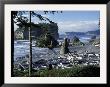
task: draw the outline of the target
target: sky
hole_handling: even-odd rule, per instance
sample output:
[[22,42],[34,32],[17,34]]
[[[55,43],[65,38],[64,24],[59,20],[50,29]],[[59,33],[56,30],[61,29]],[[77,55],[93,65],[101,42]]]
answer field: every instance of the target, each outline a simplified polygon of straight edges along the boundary
[[[40,11],[35,11],[38,13],[42,15],[43,16],[48,18],[54,22],[56,22],[58,24],[59,32],[58,30],[59,34],[65,34],[65,32],[84,32],[91,31],[99,29],[98,25],[100,16],[100,11],[63,11],[62,13],[58,12],[60,13],[51,14],[49,13],[45,14],[44,12]],[[39,20],[34,17],[32,17],[32,22],[36,23],[40,22]],[[24,16],[29,17],[28,13],[26,14],[24,14]],[[16,28],[16,25],[15,26]]]

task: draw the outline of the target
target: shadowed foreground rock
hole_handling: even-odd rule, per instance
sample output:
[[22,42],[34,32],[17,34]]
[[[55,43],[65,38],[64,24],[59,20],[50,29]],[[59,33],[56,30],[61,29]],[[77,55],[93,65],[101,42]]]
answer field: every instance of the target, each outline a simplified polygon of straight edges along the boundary
[[69,53],[69,48],[68,50],[69,43],[67,37],[66,39],[65,37],[64,42],[61,47],[60,54],[63,54],[61,55]]

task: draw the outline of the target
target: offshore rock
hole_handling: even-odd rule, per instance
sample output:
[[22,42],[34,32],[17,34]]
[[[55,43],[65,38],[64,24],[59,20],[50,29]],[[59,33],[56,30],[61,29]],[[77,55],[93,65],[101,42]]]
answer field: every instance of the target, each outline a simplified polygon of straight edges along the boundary
[[66,38],[65,37],[64,42],[61,47],[60,53],[61,55],[69,53],[69,49],[68,48],[69,44],[69,40]]

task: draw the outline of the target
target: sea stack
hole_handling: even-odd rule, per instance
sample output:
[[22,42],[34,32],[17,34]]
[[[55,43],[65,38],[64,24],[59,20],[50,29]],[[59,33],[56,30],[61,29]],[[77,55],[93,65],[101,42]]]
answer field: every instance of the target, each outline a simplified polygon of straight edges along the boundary
[[69,42],[67,38],[64,38],[64,42],[62,44],[60,52],[61,55],[66,54],[69,52],[68,45],[69,47]]

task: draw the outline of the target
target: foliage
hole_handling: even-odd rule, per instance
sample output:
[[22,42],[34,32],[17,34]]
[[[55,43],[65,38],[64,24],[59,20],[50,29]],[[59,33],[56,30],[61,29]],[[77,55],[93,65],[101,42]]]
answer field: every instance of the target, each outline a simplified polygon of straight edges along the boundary
[[28,70],[24,71],[20,70],[14,70],[14,76],[19,77],[27,77],[28,75]]
[[[42,35],[45,35],[47,33],[51,33],[52,36],[56,39],[59,37],[58,32],[58,27],[56,23],[52,24],[46,23],[41,23],[37,24],[31,23],[31,32],[32,40],[36,40],[36,38],[41,41],[42,40]],[[18,33],[16,32],[20,32],[23,33],[23,39],[28,39],[29,38],[29,34],[28,31],[29,33],[28,27],[20,27],[22,28],[18,28],[15,32],[15,39]],[[22,38],[21,37],[21,39],[22,39]],[[41,37],[41,40],[40,39]]]
[[44,36],[39,36],[41,37],[37,38],[36,43],[37,41],[36,46],[41,47],[45,47],[46,42]]
[[[100,75],[100,67],[96,66],[81,66],[83,67],[76,65],[78,66],[73,66],[72,68],[64,69],[57,69],[47,70],[49,69],[40,70],[36,71],[38,70],[33,71],[33,72],[32,76],[35,77],[99,77]],[[24,77],[24,76],[28,76],[28,72],[26,71],[16,71],[15,74],[15,76]]]
[[41,36],[41,37],[37,39],[37,46],[40,47],[49,47],[47,48],[52,49],[58,45],[58,41],[56,40],[55,39],[50,33],[46,33],[46,34]]
[[[31,24],[29,23],[29,19],[22,14],[29,14],[29,12],[31,12],[31,16],[38,18],[40,21],[48,21],[50,23],[55,23],[53,21],[46,17],[44,17],[40,14],[35,11],[12,11],[13,20],[15,24],[16,24],[20,27],[30,27]],[[58,11],[44,11],[45,14],[50,13],[52,14],[59,13]],[[36,25],[34,23],[31,25]],[[61,13],[63,12],[61,11],[60,11]]]
[[[29,33],[30,47],[30,54],[29,52],[30,56],[29,67],[30,65],[29,69],[29,73],[31,76],[32,64],[32,44],[31,46],[32,41],[31,38],[32,40],[31,36],[32,38],[31,33],[32,33],[31,30],[32,23],[31,20],[32,17],[30,16],[35,16],[41,20],[41,21],[45,20],[43,21],[48,21],[50,23],[55,23],[53,22],[49,19],[45,17],[43,17],[43,16],[39,14],[34,11],[29,11],[29,16],[30,14],[29,20],[29,22],[27,17],[23,17],[22,12],[24,11],[18,12],[20,11],[12,11],[11,14],[11,29],[14,30],[14,23],[16,23],[19,27],[23,28],[21,27],[29,27],[30,29],[29,28]],[[11,70],[12,74],[11,74],[13,77],[13,71],[14,67],[13,64],[14,66],[13,62],[14,64],[14,59],[12,59],[11,62]],[[53,15],[56,11],[52,11]],[[46,11],[45,14],[49,12],[47,11]],[[54,41],[56,40],[52,41],[52,42],[56,42]],[[53,47],[54,46],[50,47],[53,48]]]
[[76,75],[75,73],[75,76],[84,77],[99,77],[100,75],[100,68],[95,66],[86,66],[88,67],[80,68],[82,69],[78,71]]

